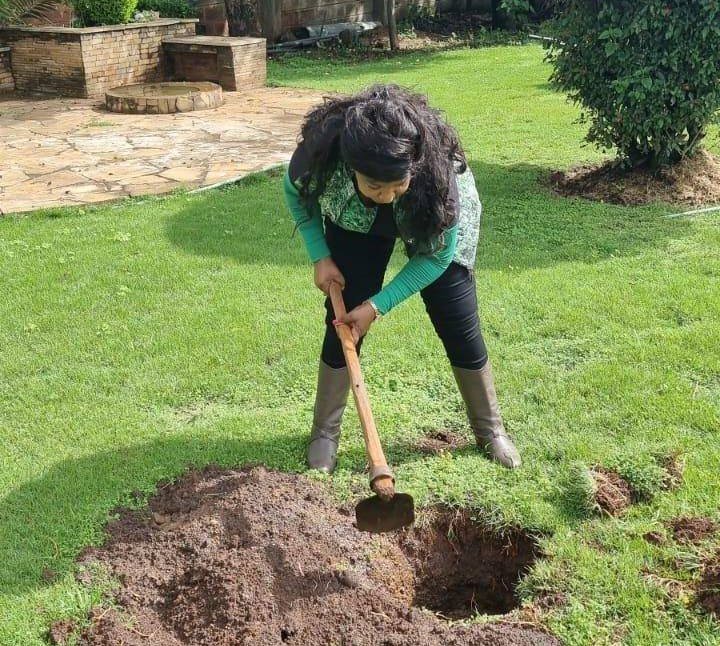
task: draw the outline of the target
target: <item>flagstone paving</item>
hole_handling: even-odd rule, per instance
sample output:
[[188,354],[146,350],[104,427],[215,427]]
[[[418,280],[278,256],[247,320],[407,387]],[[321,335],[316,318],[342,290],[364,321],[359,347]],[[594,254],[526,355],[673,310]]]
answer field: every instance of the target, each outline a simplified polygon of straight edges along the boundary
[[165,193],[181,186],[195,188],[234,179],[288,161],[293,151],[303,116],[311,106],[321,101],[321,95],[315,91],[281,88],[262,88],[243,92],[225,92],[225,104],[216,109],[166,115],[131,115],[106,112],[97,101],[77,99],[33,99],[10,96],[0,99],[0,213],[22,212],[41,208],[95,203],[130,196]]

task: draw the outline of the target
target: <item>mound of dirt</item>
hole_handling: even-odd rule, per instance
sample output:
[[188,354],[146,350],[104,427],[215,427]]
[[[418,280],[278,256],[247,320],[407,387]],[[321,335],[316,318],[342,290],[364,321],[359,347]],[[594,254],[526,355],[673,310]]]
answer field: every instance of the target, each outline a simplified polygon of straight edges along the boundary
[[550,181],[555,191],[564,196],[578,196],[592,200],[624,205],[639,205],[660,202],[699,206],[720,203],[720,160],[707,151],[700,151],[694,157],[686,159],[674,166],[655,171],[645,168],[639,168],[629,171],[621,170],[614,160],[600,165],[581,166],[567,171],[557,171],[551,174]]
[[696,601],[703,610],[719,619],[720,619],[720,551],[715,556],[706,563],[703,570],[703,577],[697,589]]
[[499,535],[472,522],[468,513],[434,509],[421,526],[391,535],[372,535],[355,530],[350,513],[337,509],[319,484],[302,477],[257,468],[225,471],[211,466],[199,472],[191,472],[176,483],[162,485],[145,512],[125,512],[108,525],[109,539],[103,547],[87,549],[80,563],[100,565],[121,583],[116,595],[117,611],[108,607],[91,615],[91,625],[80,634],[80,645],[213,646],[292,644],[310,646],[331,644],[376,645],[554,645],[560,642],[537,627],[517,623],[511,614],[501,623],[461,626],[447,623],[441,616],[461,618],[477,612],[504,613],[519,604],[513,592],[517,582],[538,555],[535,540],[517,529]]
[[595,505],[600,511],[609,515],[616,516],[622,513],[630,506],[633,501],[632,491],[630,485],[617,473],[599,466],[596,466],[589,470],[594,482],[594,489]]
[[466,436],[448,429],[440,429],[431,432],[421,438],[415,445],[418,450],[424,453],[433,454],[438,454],[467,446],[471,444],[470,439]]
[[669,521],[668,526],[671,530],[674,538],[677,542],[685,544],[696,544],[701,542],[712,535],[717,532],[719,528],[717,523],[711,519],[706,517],[681,517]]

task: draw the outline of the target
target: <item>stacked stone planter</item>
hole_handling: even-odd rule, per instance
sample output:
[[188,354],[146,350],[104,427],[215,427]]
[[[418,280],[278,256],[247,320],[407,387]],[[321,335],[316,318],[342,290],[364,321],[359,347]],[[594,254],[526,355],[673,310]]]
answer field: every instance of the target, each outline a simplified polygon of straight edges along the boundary
[[122,85],[144,82],[161,81],[163,77],[162,62],[162,40],[167,37],[191,35],[195,33],[195,19],[168,19],[149,22],[86,28],[38,27],[12,27],[0,28],[0,42],[10,47],[16,89],[20,92],[91,98],[102,98],[108,89]]
[[266,80],[266,42],[264,38],[191,36],[192,37],[172,37],[163,39],[163,48],[165,64],[165,72],[167,80],[186,81],[211,81],[219,83],[225,91],[237,91],[265,86]]

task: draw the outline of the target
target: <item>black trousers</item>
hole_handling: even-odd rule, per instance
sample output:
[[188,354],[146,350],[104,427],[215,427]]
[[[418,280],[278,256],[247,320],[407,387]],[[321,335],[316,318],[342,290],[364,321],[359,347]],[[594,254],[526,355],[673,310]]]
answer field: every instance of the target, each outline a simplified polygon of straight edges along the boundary
[[[437,280],[420,292],[435,330],[443,344],[452,366],[468,369],[481,369],[487,361],[487,352],[479,324],[477,297],[474,276],[466,267],[453,262]],[[347,231],[326,220],[325,234],[332,258],[345,278],[346,284],[343,295],[348,312],[379,291],[396,241],[391,237]],[[334,317],[330,301],[326,299],[326,328],[321,357],[326,364],[334,368],[344,367],[345,361],[341,346],[332,322]],[[357,346],[359,353],[363,338]]]

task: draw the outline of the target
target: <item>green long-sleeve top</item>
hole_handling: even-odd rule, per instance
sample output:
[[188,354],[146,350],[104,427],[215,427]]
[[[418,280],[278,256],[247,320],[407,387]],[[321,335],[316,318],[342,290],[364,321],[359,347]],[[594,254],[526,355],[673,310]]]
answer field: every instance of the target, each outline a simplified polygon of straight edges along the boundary
[[[456,224],[442,233],[442,242],[433,254],[416,254],[411,257],[401,270],[381,291],[369,298],[382,314],[386,314],[393,308],[412,295],[423,289],[439,278],[452,261],[457,247],[458,225]],[[325,237],[320,203],[306,205],[300,196],[299,191],[291,176],[292,163],[284,178],[284,189],[286,200],[293,219],[306,247],[309,256],[312,262],[331,256]],[[341,227],[343,222],[337,222]]]

